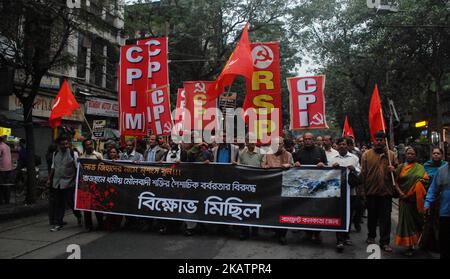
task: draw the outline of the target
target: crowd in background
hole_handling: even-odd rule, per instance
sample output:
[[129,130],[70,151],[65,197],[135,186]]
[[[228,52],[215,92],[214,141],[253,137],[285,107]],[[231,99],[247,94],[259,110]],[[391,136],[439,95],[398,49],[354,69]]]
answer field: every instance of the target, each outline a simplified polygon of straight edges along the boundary
[[[375,243],[378,231],[380,248],[386,252],[392,252],[390,235],[391,229],[392,199],[398,199],[399,209],[399,218],[394,241],[396,245],[406,247],[405,254],[411,256],[418,247],[441,251],[441,257],[449,258],[450,180],[447,163],[443,160],[444,152],[438,148],[433,148],[431,159],[423,165],[417,162],[417,148],[409,146],[388,151],[386,143],[386,135],[382,132],[378,132],[371,146],[363,145],[358,148],[352,138],[340,138],[335,140],[329,135],[315,137],[312,133],[306,133],[294,139],[276,139],[277,149],[273,154],[264,154],[265,146],[258,146],[246,139],[246,143],[229,142],[223,133],[223,143],[186,143],[178,144],[158,136],[152,136],[147,140],[127,140],[121,147],[117,142],[108,141],[101,153],[95,146],[96,142],[90,139],[83,140],[83,152],[70,147],[70,139],[63,136],[58,139],[56,145],[50,146],[46,158],[49,169],[50,201],[49,218],[52,232],[61,230],[65,224],[63,220],[65,208],[68,204],[72,209],[80,226],[84,223],[85,229],[90,232],[94,229],[91,212],[84,212],[84,216],[78,211],[73,209],[76,162],[78,158],[84,158],[146,162],[164,162],[175,163],[184,162],[223,163],[238,164],[264,168],[289,168],[308,165],[348,168],[348,181],[350,193],[351,226],[348,233],[336,233],[336,250],[341,253],[346,246],[352,245],[349,232],[360,233],[363,216],[367,215],[368,236],[366,241],[369,245]],[[164,221],[156,221],[150,218],[126,217],[96,213],[98,229],[115,230],[123,228],[127,229],[156,230],[163,234],[179,232],[189,236],[214,230],[224,233],[230,232],[230,226],[203,224],[192,222]],[[240,239],[244,240],[259,234],[257,228],[241,227],[237,229],[233,226],[234,231],[238,231]],[[303,240],[318,244],[322,243],[321,231],[304,231]],[[280,244],[287,245],[287,229],[275,229],[274,236]]]

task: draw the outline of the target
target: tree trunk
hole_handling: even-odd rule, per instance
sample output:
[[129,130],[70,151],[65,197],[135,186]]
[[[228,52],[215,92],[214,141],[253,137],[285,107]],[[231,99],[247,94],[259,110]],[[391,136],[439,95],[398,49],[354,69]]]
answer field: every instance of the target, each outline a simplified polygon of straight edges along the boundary
[[25,204],[31,204],[35,203],[36,199],[36,187],[37,183],[36,179],[35,162],[35,149],[34,134],[32,118],[33,105],[35,93],[34,92],[27,98],[26,98],[23,104],[24,110],[23,109],[24,123],[25,133],[26,137],[27,153],[27,163],[26,161],[27,173],[26,197]]

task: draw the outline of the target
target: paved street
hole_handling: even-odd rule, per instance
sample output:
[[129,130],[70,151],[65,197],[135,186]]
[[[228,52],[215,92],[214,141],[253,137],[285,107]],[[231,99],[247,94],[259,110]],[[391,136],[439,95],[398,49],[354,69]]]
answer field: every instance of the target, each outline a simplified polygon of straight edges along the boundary
[[[160,259],[173,258],[238,259],[332,259],[336,258],[355,259],[365,259],[370,255],[366,251],[367,246],[364,242],[366,237],[366,229],[364,224],[362,233],[352,233],[351,238],[354,245],[346,248],[344,253],[340,254],[335,251],[335,234],[328,232],[322,233],[324,239],[323,244],[319,246],[301,241],[302,233],[288,232],[288,246],[280,246],[272,237],[273,233],[269,230],[260,230],[259,236],[247,241],[240,241],[238,231],[233,231],[227,236],[212,234],[187,237],[180,234],[176,235],[160,235],[156,232],[127,231],[109,232],[98,232],[84,233],[82,229],[76,225],[76,220],[68,210],[66,220],[69,224],[61,231],[54,233],[49,232],[48,217],[44,214],[8,222],[0,223],[0,258],[38,259],[55,258],[67,258],[66,247],[71,244],[78,244],[81,248],[81,258],[143,258]],[[401,254],[402,250],[394,247],[394,253],[390,254],[382,253],[380,258],[406,258]],[[437,254],[420,251],[413,258],[438,258]],[[393,222],[396,218],[396,212],[394,208]]]

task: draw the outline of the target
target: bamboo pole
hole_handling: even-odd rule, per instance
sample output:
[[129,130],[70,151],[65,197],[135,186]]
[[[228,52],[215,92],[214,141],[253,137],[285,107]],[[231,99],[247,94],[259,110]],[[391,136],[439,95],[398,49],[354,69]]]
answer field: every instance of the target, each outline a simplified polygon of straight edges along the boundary
[[[390,152],[389,144],[387,139],[385,139],[385,141],[387,149],[387,155],[390,168],[392,165],[392,163],[390,157]],[[380,109],[381,120],[382,122],[382,126],[384,133],[386,133],[386,129],[384,121],[383,112],[381,107]],[[396,185],[394,176],[393,172],[391,172],[391,176],[394,187]]]

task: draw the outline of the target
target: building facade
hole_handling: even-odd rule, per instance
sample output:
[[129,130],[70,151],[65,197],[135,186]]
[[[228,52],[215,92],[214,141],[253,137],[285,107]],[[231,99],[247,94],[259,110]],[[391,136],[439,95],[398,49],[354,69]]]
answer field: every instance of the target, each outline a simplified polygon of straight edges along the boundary
[[[81,146],[80,140],[91,135],[87,122],[91,127],[94,120],[106,120],[108,128],[112,131],[118,130],[117,74],[120,46],[125,44],[123,36],[124,21],[122,0],[107,1],[95,0],[67,0],[66,6],[73,9],[81,9],[95,17],[96,23],[95,25],[78,18],[73,20],[77,22],[77,29],[70,35],[65,51],[74,57],[76,63],[72,66],[50,71],[42,80],[38,94],[35,99],[33,110],[33,121],[35,137],[36,155],[44,159],[48,147],[59,134],[66,132],[72,135],[77,146]],[[23,127],[23,106],[13,92],[13,87],[17,85],[17,73],[12,73],[8,70],[2,68],[2,78],[0,90],[0,127],[9,129],[10,137],[25,138],[25,131]],[[72,116],[63,119],[61,126],[53,131],[48,123],[53,101],[64,80],[68,81],[77,100],[82,110],[75,111]],[[108,137],[115,137],[118,133],[108,133]],[[44,163],[41,168],[47,168]]]

